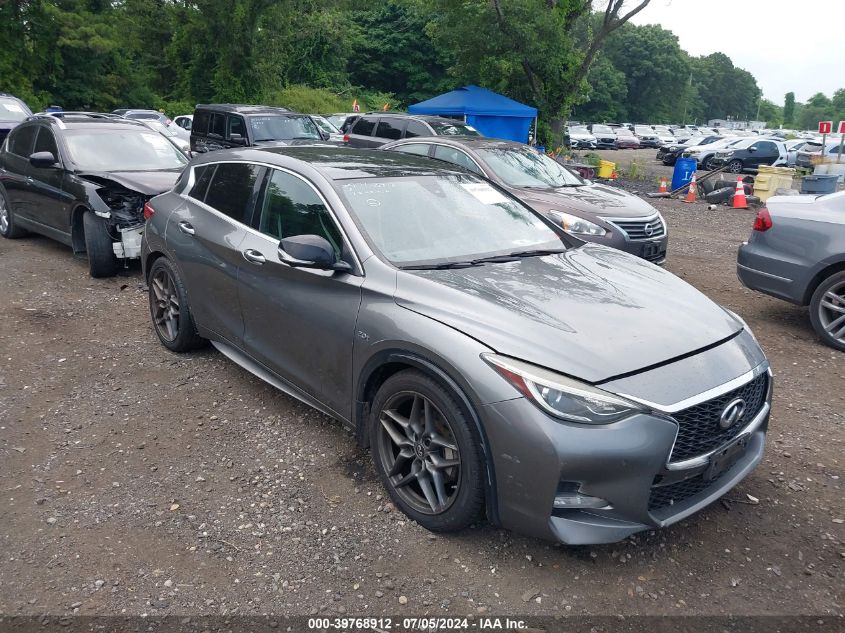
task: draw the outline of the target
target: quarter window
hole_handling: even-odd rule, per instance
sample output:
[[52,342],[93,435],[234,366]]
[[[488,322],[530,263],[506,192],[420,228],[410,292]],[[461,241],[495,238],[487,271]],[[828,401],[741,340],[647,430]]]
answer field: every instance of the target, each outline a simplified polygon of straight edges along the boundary
[[193,124],[189,129],[193,132],[201,134],[206,134],[208,130],[209,121],[211,114],[206,111],[197,111],[194,117]]
[[262,205],[259,231],[278,240],[299,235],[317,235],[326,239],[333,247],[337,256],[340,257],[343,243],[340,232],[331,215],[321,199],[310,185],[301,179],[283,171],[272,170]]
[[9,143],[9,151],[19,156],[25,157],[29,157],[32,151],[36,133],[38,128],[34,125],[27,125],[19,127],[13,131]]
[[211,177],[213,176],[216,165],[201,165],[194,168],[195,183],[194,184],[188,195],[197,200],[203,201],[205,197]]
[[470,170],[481,175],[480,169],[468,155],[461,151],[451,147],[443,146],[435,146],[434,158],[460,166]]
[[430,145],[423,143],[409,143],[393,148],[393,149],[400,152],[424,156],[428,156],[430,147]]
[[257,179],[261,173],[262,168],[256,165],[244,163],[223,163],[218,165],[208,188],[205,198],[205,203],[222,213],[237,221],[248,224],[251,218],[253,206],[253,196]]

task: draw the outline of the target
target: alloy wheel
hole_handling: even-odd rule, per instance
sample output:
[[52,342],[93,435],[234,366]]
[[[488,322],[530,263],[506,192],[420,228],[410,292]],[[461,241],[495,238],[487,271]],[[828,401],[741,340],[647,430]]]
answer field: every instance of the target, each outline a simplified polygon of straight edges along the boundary
[[153,309],[153,320],[158,333],[167,341],[175,340],[179,332],[179,322],[180,312],[179,299],[173,278],[167,270],[161,269],[156,271],[151,281],[151,288],[154,294]]
[[730,161],[728,168],[730,172],[735,173],[740,173],[742,170],[742,162],[738,160]]
[[823,329],[834,339],[841,343],[845,343],[845,280],[835,285],[826,291],[819,304],[819,321]]
[[417,392],[404,391],[393,395],[385,404],[379,415],[378,455],[387,477],[395,492],[407,504],[420,513],[430,515],[442,513],[450,507],[457,496],[461,482],[461,465],[460,454],[454,432],[448,420],[430,399]]
[[7,208],[5,198],[0,194],[0,234],[4,235],[8,232],[10,224],[10,220],[9,209]]

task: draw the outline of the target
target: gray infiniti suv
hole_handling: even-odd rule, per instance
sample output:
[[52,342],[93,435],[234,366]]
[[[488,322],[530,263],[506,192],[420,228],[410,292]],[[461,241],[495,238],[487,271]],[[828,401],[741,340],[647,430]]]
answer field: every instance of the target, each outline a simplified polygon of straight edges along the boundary
[[194,159],[173,190],[149,201],[142,259],[154,329],[163,346],[182,353],[209,341],[236,364],[353,428],[361,445],[370,447],[377,472],[393,501],[405,514],[432,531],[460,530],[480,518],[521,532],[573,544],[614,542],[642,530],[673,524],[716,500],[749,474],[762,457],[773,385],[767,359],[743,322],[667,271],[627,253],[578,240],[498,187],[473,174],[430,159],[389,152],[323,147],[290,147],[213,152]]

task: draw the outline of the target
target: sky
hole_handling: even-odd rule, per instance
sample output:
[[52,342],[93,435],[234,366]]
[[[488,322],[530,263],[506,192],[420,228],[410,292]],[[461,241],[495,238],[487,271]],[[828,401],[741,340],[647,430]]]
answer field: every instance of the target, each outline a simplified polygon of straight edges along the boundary
[[[765,97],[782,106],[786,92],[795,92],[797,102],[803,102],[819,91],[830,97],[835,90],[845,87],[845,0],[651,0],[650,4],[631,20],[636,24],[658,24],[676,35],[682,48],[695,57],[721,51],[730,57],[735,66],[749,70],[755,77]],[[627,0],[625,9],[636,6],[635,0]]]

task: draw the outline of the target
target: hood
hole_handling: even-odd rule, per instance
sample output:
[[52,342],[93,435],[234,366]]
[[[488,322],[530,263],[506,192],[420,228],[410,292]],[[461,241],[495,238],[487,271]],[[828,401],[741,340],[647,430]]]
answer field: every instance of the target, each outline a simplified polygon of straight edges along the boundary
[[116,183],[128,189],[142,194],[151,196],[158,195],[172,189],[182,170],[175,170],[113,172],[97,172],[79,173],[80,177],[104,186],[111,182]]
[[451,270],[399,271],[395,299],[398,305],[432,318],[482,342],[499,353],[518,358],[593,383],[669,361],[732,337],[743,327],[708,298],[674,275],[627,253],[594,244],[587,244],[558,255],[528,258],[514,262]]
[[653,215],[658,212],[654,207],[644,200],[622,190],[599,184],[593,184],[576,187],[569,187],[541,189],[507,187],[511,192],[531,207],[541,212],[545,212],[553,209],[563,211],[574,211],[594,216],[618,218],[640,217]]

